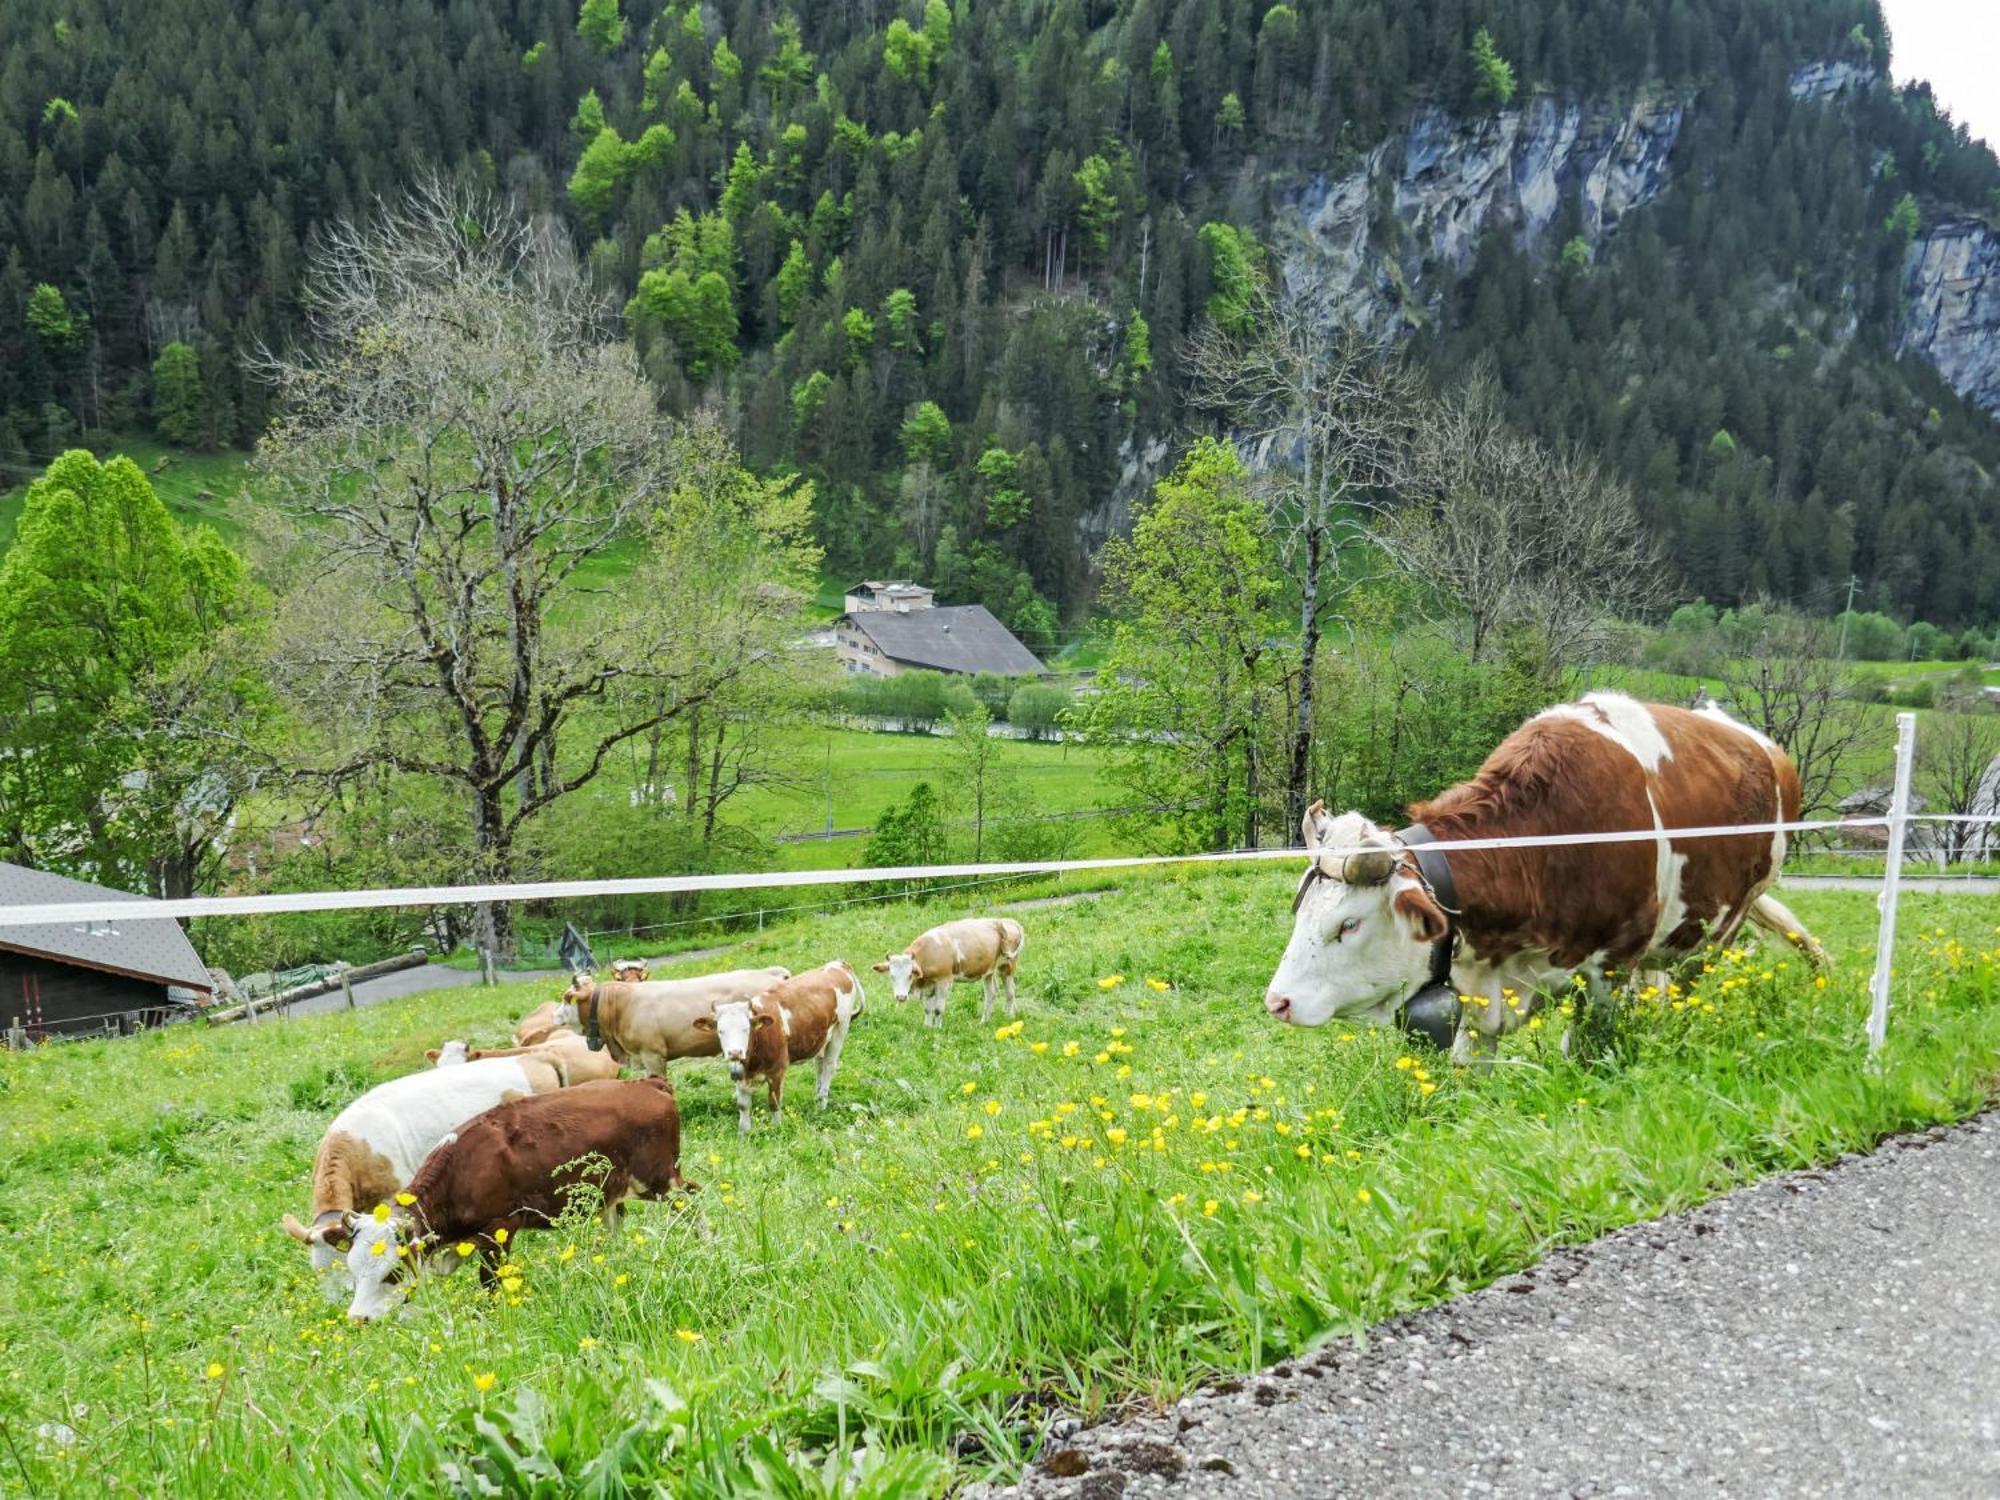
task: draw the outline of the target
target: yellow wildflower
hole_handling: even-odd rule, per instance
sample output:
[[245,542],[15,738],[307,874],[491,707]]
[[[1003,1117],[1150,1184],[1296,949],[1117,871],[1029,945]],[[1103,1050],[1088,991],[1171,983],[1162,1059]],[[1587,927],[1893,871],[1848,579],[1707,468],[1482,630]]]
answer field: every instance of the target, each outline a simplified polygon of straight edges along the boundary
[[585,1336],[579,1340],[578,1347],[580,1352],[586,1352],[598,1346],[598,1341],[593,1337]]
[[213,1380],[219,1379],[224,1374],[225,1366],[219,1362],[211,1362],[206,1369],[206,1378]]
[[1165,981],[1149,976],[1146,980],[1148,987],[1156,992],[1165,993],[1171,986]]
[[1372,1201],[1372,1194],[1367,1188],[1363,1187],[1356,1190],[1355,1198],[1357,1203],[1365,1205]]
[[473,1382],[477,1390],[482,1393],[490,1391],[496,1382],[496,1375],[489,1371],[475,1376]]
[[1098,984],[1100,988],[1107,991],[1116,988],[1124,982],[1125,976],[1121,974],[1112,974],[1099,979]]
[[1211,1198],[1204,1201],[1203,1211],[1204,1216],[1213,1217],[1219,1209],[1219,1201]]
[[997,1116],[1003,1108],[997,1099],[988,1098],[983,1107],[985,1113],[990,1117]]
[[982,1137],[984,1132],[982,1125],[974,1124],[968,1127],[966,1134],[968,1139],[976,1140]]
[[686,1344],[692,1345],[703,1341],[705,1336],[699,1332],[684,1328],[676,1329],[675,1337],[680,1341]]

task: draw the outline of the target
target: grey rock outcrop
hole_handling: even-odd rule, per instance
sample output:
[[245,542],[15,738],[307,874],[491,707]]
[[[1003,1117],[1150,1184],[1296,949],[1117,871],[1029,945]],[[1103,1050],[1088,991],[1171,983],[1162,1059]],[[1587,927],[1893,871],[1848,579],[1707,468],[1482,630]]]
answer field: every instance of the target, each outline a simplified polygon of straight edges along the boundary
[[1428,107],[1343,176],[1318,175],[1279,196],[1276,239],[1287,286],[1325,295],[1339,315],[1388,334],[1420,326],[1431,302],[1426,280],[1439,268],[1464,269],[1486,233],[1508,233],[1524,244],[1540,244],[1569,199],[1577,203],[1579,236],[1593,249],[1631,210],[1657,196],[1670,178],[1670,160],[1688,105],[1678,94],[1650,90],[1625,107],[1538,95],[1522,108],[1471,121]]
[[1908,306],[1897,353],[1914,353],[1932,365],[1957,392],[1987,412],[2000,415],[2000,234],[1980,220],[1960,219],[1938,223],[1912,243],[1904,264]]

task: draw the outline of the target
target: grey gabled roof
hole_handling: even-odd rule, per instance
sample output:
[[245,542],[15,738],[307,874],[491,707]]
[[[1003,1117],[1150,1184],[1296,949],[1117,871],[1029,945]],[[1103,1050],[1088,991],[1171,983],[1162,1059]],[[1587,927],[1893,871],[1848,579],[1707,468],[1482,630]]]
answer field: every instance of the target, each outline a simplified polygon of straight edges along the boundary
[[210,993],[214,982],[179,924],[171,919],[143,919],[138,914],[152,899],[0,861],[0,906],[115,900],[133,904],[136,916],[107,923],[56,923],[25,926],[0,926],[0,949],[31,954],[61,962]]
[[886,657],[906,665],[940,671],[968,673],[988,672],[1004,675],[1039,674],[1045,670],[1042,663],[982,605],[958,605],[915,610],[908,613],[862,612],[846,616],[847,625],[866,634]]

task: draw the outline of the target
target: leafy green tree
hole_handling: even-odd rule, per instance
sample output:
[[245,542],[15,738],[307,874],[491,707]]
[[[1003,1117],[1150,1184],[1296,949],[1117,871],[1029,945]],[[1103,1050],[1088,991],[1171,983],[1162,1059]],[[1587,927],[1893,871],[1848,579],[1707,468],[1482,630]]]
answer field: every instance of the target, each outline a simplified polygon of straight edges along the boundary
[[904,422],[900,430],[900,440],[906,460],[910,463],[927,463],[942,469],[949,463],[953,441],[952,425],[946,414],[936,403],[926,400]]
[[1140,508],[1130,540],[1113,539],[1104,550],[1105,590],[1119,621],[1093,696],[1075,715],[1092,742],[1104,746],[1120,804],[1148,809],[1127,831],[1149,846],[1173,852],[1259,844],[1271,804],[1283,794],[1283,715],[1278,713],[1286,654],[1271,644],[1279,629],[1274,607],[1280,591],[1266,513],[1249,492],[1248,475],[1229,443],[1201,438]]
[[88,320],[87,316],[70,307],[60,290],[51,284],[41,283],[36,286],[30,296],[26,310],[26,322],[45,347],[53,351],[69,350],[81,343]]
[[626,31],[626,24],[620,13],[620,0],[582,0],[577,23],[577,33],[601,53],[608,54],[616,50],[623,42]]
[[1211,292],[1206,309],[1217,326],[1230,334],[1241,334],[1249,328],[1256,291],[1258,247],[1251,234],[1227,223],[1211,222],[1201,226],[1198,238],[1208,252]]
[[153,368],[153,411],[156,430],[168,442],[190,447],[198,445],[205,435],[207,407],[198,358],[194,349],[186,343],[174,342],[165,347]]
[[1913,193],[1905,192],[1894,206],[1884,222],[1884,229],[1899,238],[1906,244],[1913,241],[1920,228],[1921,219],[1918,205]]
[[1517,87],[1514,69],[1499,53],[1491,33],[1484,26],[1475,33],[1470,52],[1474,81],[1474,96],[1478,103],[1495,108],[1505,108],[1512,100]]
[[809,294],[812,278],[812,270],[802,242],[794,238],[776,277],[776,292],[779,315],[783,323],[790,325],[797,322],[805,297]]
[[991,716],[985,705],[975,700],[948,713],[951,734],[948,744],[949,785],[955,805],[962,809],[971,827],[971,858],[976,863],[985,858],[988,821],[1008,799],[1015,777],[1003,758],[1004,743],[990,735]]
[[903,803],[891,807],[879,817],[865,847],[864,863],[872,867],[909,867],[942,864],[948,858],[946,832],[937,794],[929,782],[918,782]]
[[1084,232],[1086,252],[1101,261],[1108,255],[1111,235],[1122,212],[1111,165],[1102,155],[1093,154],[1082,161],[1074,175],[1079,197],[1077,211],[1078,220]]
[[850,365],[857,366],[865,362],[873,347],[876,330],[874,319],[861,308],[850,308],[843,316],[841,326]]
[[1007,702],[1006,715],[1008,722],[1036,739],[1046,738],[1059,726],[1072,701],[1070,693],[1057,684],[1035,679],[1024,679],[1014,688]]
[[164,896],[189,895],[219,874],[218,846],[237,804],[267,764],[271,707],[260,669],[265,605],[240,560],[210,529],[179,527],[129,458],[101,463],[86,451],[60,456],[28,490],[16,539],[0,560],[0,736],[11,752],[0,759],[0,849],[6,857]]
[[802,429],[810,426],[825,405],[833,387],[832,377],[822,371],[813,371],[796,384],[791,393],[791,405],[795,424]]
[[891,20],[884,35],[883,54],[885,64],[896,77],[922,86],[928,84],[933,44],[924,33],[912,27],[901,16]]
[[917,329],[918,310],[915,294],[906,288],[898,287],[889,292],[883,303],[884,320],[888,326],[890,347],[902,351],[920,351]]

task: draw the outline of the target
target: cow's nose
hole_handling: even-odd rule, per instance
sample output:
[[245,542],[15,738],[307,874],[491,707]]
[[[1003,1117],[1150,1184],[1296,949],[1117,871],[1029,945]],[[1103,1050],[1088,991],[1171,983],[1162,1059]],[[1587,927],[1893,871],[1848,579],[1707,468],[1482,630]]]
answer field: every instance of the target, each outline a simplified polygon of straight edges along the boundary
[[1289,1021],[1292,1003],[1289,997],[1280,994],[1274,990],[1267,992],[1265,999],[1266,1007],[1273,1017]]

